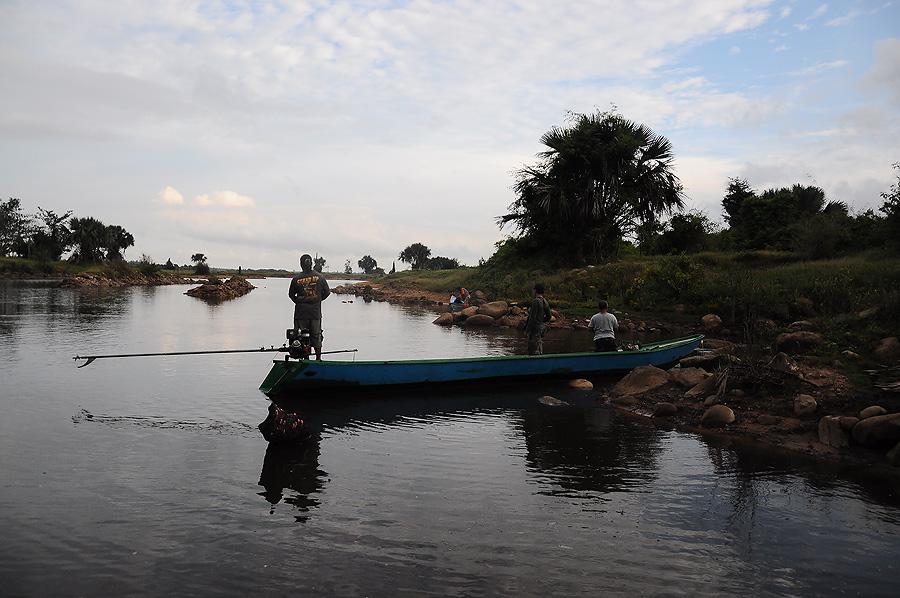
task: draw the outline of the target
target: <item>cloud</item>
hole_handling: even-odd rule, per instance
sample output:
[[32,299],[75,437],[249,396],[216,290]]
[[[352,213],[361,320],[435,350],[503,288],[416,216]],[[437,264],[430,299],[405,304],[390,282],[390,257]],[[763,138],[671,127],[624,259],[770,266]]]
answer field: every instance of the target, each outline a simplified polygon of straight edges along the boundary
[[875,63],[872,69],[860,78],[860,85],[863,89],[876,94],[885,93],[888,97],[891,104],[896,108],[900,108],[900,39],[892,38],[876,42],[874,46],[875,54]]
[[197,204],[203,206],[217,206],[240,207],[252,207],[256,204],[253,199],[249,197],[241,195],[233,191],[215,191],[210,194],[197,195],[195,199]]
[[181,205],[185,203],[182,194],[172,187],[168,186],[157,194],[157,200],[165,204],[172,205]]

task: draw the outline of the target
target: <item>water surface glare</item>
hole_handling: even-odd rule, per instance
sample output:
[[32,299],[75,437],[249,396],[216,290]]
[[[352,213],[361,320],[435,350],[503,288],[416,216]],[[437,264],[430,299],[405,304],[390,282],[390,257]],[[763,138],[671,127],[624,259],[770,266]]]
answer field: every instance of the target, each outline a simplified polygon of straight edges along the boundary
[[[832,465],[660,429],[622,416],[597,402],[597,391],[586,393],[555,382],[518,387],[435,390],[374,398],[317,396],[301,406],[315,437],[306,446],[269,446],[256,429],[269,403],[258,390],[273,355],[263,354],[108,359],[76,370],[74,354],[211,350],[280,345],[291,318],[286,279],[267,279],[247,296],[214,306],[184,295],[185,287],[70,290],[56,288],[52,281],[0,281],[0,472],[0,595],[12,597],[89,596],[637,596],[896,596],[900,577],[900,502],[896,480],[853,474]],[[471,331],[433,326],[434,310],[365,302],[335,295],[324,303],[325,350],[358,348],[357,360],[523,353],[525,339],[515,331]],[[544,344],[564,351],[590,348],[584,333],[552,332]],[[570,406],[549,408],[536,400],[544,394],[564,399]],[[600,390],[615,380],[594,380]]]

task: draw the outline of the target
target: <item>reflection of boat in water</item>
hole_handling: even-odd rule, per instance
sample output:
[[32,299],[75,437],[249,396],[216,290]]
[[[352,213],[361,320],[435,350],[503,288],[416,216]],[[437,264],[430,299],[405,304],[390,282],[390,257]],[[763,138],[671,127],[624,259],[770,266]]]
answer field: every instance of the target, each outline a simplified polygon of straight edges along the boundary
[[353,390],[376,389],[473,382],[519,382],[527,379],[593,375],[628,371],[642,365],[664,366],[675,362],[692,352],[702,342],[703,334],[678,339],[647,344],[635,350],[557,354],[530,356],[517,355],[488,357],[389,361],[323,361],[303,359],[293,360],[288,358],[276,360],[259,389],[269,396],[295,393],[313,389],[344,389]]

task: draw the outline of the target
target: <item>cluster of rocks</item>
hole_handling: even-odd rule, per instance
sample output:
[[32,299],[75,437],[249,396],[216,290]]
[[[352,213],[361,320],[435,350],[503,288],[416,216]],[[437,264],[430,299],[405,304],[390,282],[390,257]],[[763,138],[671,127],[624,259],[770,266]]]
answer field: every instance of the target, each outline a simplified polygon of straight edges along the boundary
[[215,284],[207,283],[189,290],[185,294],[191,296],[214,302],[222,301],[232,299],[247,294],[256,287],[242,277],[235,276],[220,284]]
[[[832,373],[828,375],[803,365],[782,350],[755,371],[739,356],[741,347],[723,340],[707,339],[704,343],[706,351],[683,359],[668,371],[651,366],[639,366],[618,382],[605,397],[610,403],[631,412],[667,420],[688,428],[697,428],[739,433],[814,453],[834,453],[835,449],[862,449],[874,455],[885,455],[891,465],[900,466],[900,413],[890,413],[882,406],[870,406],[856,412],[846,413],[846,407],[834,410],[834,402],[845,402],[850,385],[842,376]],[[807,346],[819,344],[819,336],[785,332],[776,339],[775,346],[798,352]],[[771,380],[779,393],[771,396],[762,381]]]
[[[440,314],[433,324],[448,326],[457,325],[471,327],[486,327],[493,326],[519,328],[524,326],[528,316],[528,310],[515,305],[510,305],[504,301],[492,301],[469,306],[458,311]],[[558,311],[551,310],[552,318],[550,323],[558,322],[562,318]]]

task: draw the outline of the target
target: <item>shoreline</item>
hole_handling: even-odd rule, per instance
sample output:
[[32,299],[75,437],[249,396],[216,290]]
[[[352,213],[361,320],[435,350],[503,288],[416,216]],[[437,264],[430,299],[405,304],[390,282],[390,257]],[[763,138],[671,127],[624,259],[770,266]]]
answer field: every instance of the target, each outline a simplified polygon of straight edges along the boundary
[[[826,462],[843,469],[868,470],[879,475],[900,478],[900,446],[870,448],[853,439],[851,424],[872,417],[878,419],[895,415],[900,423],[900,392],[891,397],[886,393],[857,388],[843,373],[840,363],[822,364],[802,352],[802,344],[789,354],[782,351],[761,371],[755,372],[740,361],[742,346],[716,336],[721,327],[705,326],[702,318],[692,326],[656,319],[652,321],[626,320],[638,331],[662,331],[680,336],[701,332],[707,335],[705,357],[690,358],[658,375],[660,381],[651,388],[634,391],[634,387],[598,394],[597,400],[628,416],[650,424],[769,450],[779,450]],[[332,292],[396,304],[417,304],[450,308],[446,295],[409,287],[398,288],[366,282],[335,287]],[[551,328],[587,330],[585,318],[572,317],[555,310]],[[716,425],[703,420],[705,414],[714,406],[732,416],[733,420]],[[827,437],[823,437],[822,420],[835,423]],[[874,408],[877,415],[861,416]],[[837,421],[843,421],[848,428],[842,430]]]

